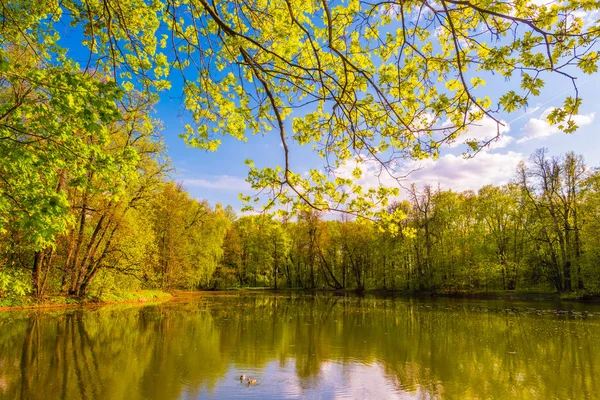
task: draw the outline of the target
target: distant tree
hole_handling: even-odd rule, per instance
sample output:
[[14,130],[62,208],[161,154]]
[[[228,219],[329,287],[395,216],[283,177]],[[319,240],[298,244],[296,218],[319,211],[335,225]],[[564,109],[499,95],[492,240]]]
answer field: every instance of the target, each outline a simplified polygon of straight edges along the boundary
[[556,157],[548,157],[546,149],[539,149],[531,157],[532,166],[528,168],[523,162],[519,167],[520,181],[522,188],[528,199],[537,222],[529,231],[532,236],[539,244],[539,260],[546,274],[558,291],[570,291],[573,287],[573,274],[577,280],[577,287],[582,287],[579,264],[581,252],[578,211],[579,207],[579,195],[585,175],[585,170],[582,158],[569,153],[561,159]]

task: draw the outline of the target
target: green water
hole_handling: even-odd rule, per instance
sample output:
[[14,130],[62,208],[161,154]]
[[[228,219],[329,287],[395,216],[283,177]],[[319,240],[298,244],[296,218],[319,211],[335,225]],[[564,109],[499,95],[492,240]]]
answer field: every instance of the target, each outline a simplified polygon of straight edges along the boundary
[[[544,303],[514,303],[491,301],[390,299],[345,297],[329,295],[283,295],[224,293],[213,295],[191,295],[158,305],[108,307],[95,309],[42,312],[0,312],[0,399],[132,399],[263,398],[351,398],[546,399],[600,399],[600,307],[587,305],[564,305]],[[241,373],[258,381],[253,386],[239,380]]]

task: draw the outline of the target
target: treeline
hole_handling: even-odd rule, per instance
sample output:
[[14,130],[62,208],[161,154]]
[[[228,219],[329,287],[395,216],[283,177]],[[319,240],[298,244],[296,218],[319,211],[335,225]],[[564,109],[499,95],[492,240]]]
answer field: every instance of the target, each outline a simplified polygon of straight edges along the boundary
[[550,157],[544,149],[534,152],[529,161],[519,164],[514,182],[501,186],[485,186],[477,192],[469,191],[458,193],[426,186],[420,190],[413,186],[406,201],[398,202],[388,209],[390,213],[399,209],[407,216],[394,230],[381,221],[324,220],[321,214],[307,211],[295,221],[280,221],[264,216],[240,217],[229,227],[224,244],[223,258],[213,277],[213,284],[218,287],[243,286],[259,286],[349,289],[377,289],[446,292],[481,290],[550,289],[560,292],[581,291],[597,292],[600,287],[600,173],[586,167],[581,157],[570,153],[560,157]]
[[[458,193],[429,186],[409,189],[408,198],[387,208],[390,214],[406,216],[394,226],[385,221],[327,220],[322,213],[307,211],[287,220],[270,215],[236,216],[231,208],[212,207],[205,201],[194,200],[179,184],[169,181],[163,146],[154,126],[137,124],[135,108],[122,114],[126,117],[113,127],[112,140],[101,147],[108,158],[129,151],[129,162],[110,168],[123,172],[104,176],[98,158],[82,159],[78,170],[64,166],[42,192],[31,191],[31,196],[56,196],[67,209],[51,215],[45,209],[6,213],[0,240],[0,296],[7,298],[29,295],[40,297],[52,294],[101,297],[104,292],[141,288],[184,289],[215,289],[239,287],[366,289],[443,292],[528,289],[597,293],[600,289],[600,172],[587,169],[581,157],[569,153],[561,157],[550,157],[545,150],[537,150],[526,163],[519,164],[513,183]],[[19,145],[31,152],[43,151],[35,145]],[[56,228],[39,231],[44,225]]]

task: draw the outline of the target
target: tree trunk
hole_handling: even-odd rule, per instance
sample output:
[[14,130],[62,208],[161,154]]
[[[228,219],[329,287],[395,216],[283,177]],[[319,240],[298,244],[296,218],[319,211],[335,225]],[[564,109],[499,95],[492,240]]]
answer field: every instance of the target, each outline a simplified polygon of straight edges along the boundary
[[36,251],[34,257],[34,262],[32,272],[32,280],[33,284],[34,292],[37,297],[41,297],[41,272],[43,264],[44,255],[44,251]]

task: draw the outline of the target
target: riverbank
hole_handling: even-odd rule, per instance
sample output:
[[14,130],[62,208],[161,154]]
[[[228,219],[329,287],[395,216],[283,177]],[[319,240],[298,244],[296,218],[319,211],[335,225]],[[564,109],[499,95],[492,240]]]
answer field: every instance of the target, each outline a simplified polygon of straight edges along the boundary
[[367,292],[370,293],[380,293],[386,295],[397,295],[409,297],[432,297],[455,298],[491,300],[524,301],[564,301],[585,302],[600,303],[600,294],[587,292],[576,292],[560,293],[553,291],[508,290],[497,290],[495,291],[467,291],[437,292],[415,291],[407,292],[379,291]]
[[553,291],[533,291],[529,290],[501,291],[464,291],[444,292],[422,291],[410,291],[375,289],[359,291],[350,289],[332,289],[280,288],[276,289],[267,287],[250,287],[246,288],[229,288],[189,292],[185,291],[178,291],[171,293],[159,290],[144,290],[120,292],[110,292],[94,297],[76,298],[65,296],[49,296],[41,300],[30,297],[24,297],[18,300],[0,299],[0,311],[35,309],[55,309],[79,307],[93,307],[114,304],[141,303],[160,301],[175,298],[185,299],[187,294],[200,293],[204,294],[229,292],[264,293],[296,293],[325,294],[341,296],[367,296],[417,298],[446,298],[492,300],[521,301],[562,301],[600,304],[600,294],[585,292],[558,293]]
[[77,298],[66,296],[50,296],[40,299],[28,297],[24,297],[19,299],[0,299],[0,311],[4,311],[26,309],[45,309],[60,308],[81,307],[96,306],[125,303],[141,303],[164,300],[172,298],[172,294],[161,290],[140,290],[136,291],[130,291],[105,293],[96,297],[91,297]]
[[330,293],[340,295],[369,295],[389,297],[439,298],[456,298],[489,300],[548,301],[570,301],[581,302],[600,303],[600,293],[584,291],[576,291],[565,293],[559,293],[555,291],[545,290],[502,290],[480,291],[417,291],[374,289],[366,290],[319,288],[321,289],[297,288],[280,288],[276,289],[267,287],[263,287],[255,288],[250,287],[246,288],[232,288],[204,291],[204,293],[225,291],[268,292],[284,293],[289,292],[300,293]]

